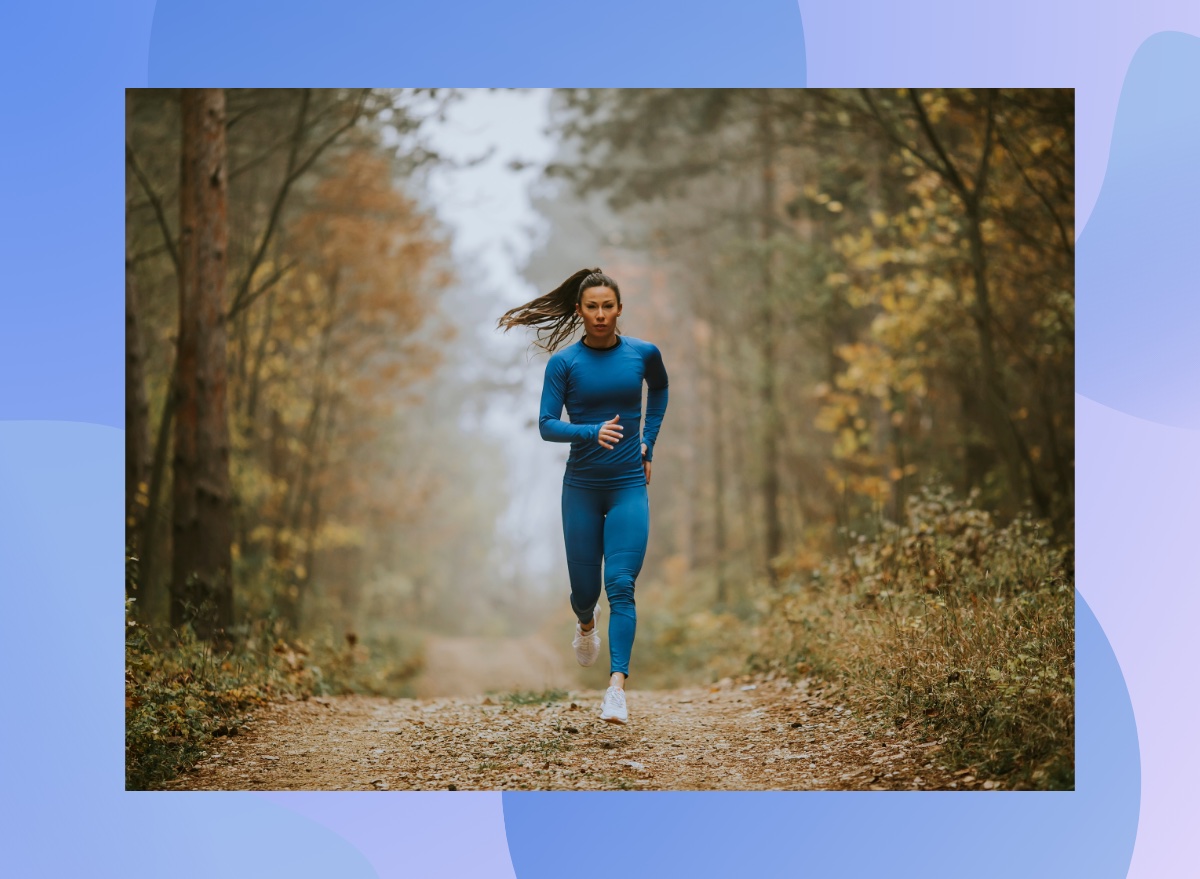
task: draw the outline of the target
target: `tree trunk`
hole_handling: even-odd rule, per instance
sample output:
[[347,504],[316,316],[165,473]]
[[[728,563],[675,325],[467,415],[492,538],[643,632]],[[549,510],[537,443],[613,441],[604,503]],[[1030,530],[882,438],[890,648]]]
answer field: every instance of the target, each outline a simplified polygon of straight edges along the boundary
[[136,551],[142,527],[144,507],[142,498],[148,489],[149,442],[148,427],[149,411],[144,382],[144,356],[141,343],[132,268],[127,262],[125,291],[126,305],[126,348],[125,392],[126,444],[125,498],[126,510],[126,546]]
[[712,333],[705,348],[708,355],[708,375],[710,384],[712,405],[714,485],[715,496],[714,511],[714,542],[717,604],[722,608],[729,607],[731,597],[726,570],[726,559],[728,552],[727,529],[725,518],[726,491],[725,486],[725,455],[723,438],[722,385],[719,369],[718,333]]
[[167,538],[165,531],[165,517],[162,511],[163,484],[165,480],[167,458],[177,396],[177,364],[173,364],[171,376],[166,392],[163,411],[158,427],[149,471],[147,504],[142,527],[139,574],[144,607],[157,619],[165,597],[163,586],[164,577],[159,574]]
[[[145,492],[149,458],[148,422],[149,413],[144,380],[145,363],[141,339],[134,279],[127,239],[125,275],[126,323],[125,346],[126,363],[125,378],[126,476],[125,481],[126,547],[136,552],[144,510],[142,499]],[[126,91],[126,139],[130,136],[132,116],[132,92]],[[126,228],[128,233],[129,223],[129,209],[127,200],[126,213]]]
[[[1055,410],[1051,401],[1052,395],[1046,379],[1038,382],[1039,394],[1039,401],[1044,429],[1050,451],[1055,483],[1055,496],[1053,506],[1053,521],[1057,532],[1065,533],[1072,514],[1074,490],[1073,474],[1071,464],[1060,442],[1058,429],[1055,424]],[[1053,399],[1061,400],[1063,396],[1054,389]]]
[[226,340],[227,182],[224,91],[220,89],[183,89],[182,94],[182,147],[180,209],[180,250],[181,264],[173,492],[173,555],[171,593],[171,624],[176,627],[190,620],[198,636],[208,640],[221,635],[232,623],[231,496],[227,413]]
[[[322,495],[325,482],[321,480],[311,492],[304,542],[305,550],[304,564],[305,574],[297,580],[298,592],[296,600],[295,621],[298,628],[304,620],[305,603],[310,591],[314,576],[317,555],[316,540],[322,521]],[[340,394],[334,394],[328,405],[325,418],[324,437],[318,449],[314,449],[314,454],[320,454],[320,462],[315,469],[323,477],[329,466],[330,454],[334,441],[337,409],[341,400]]]
[[274,296],[270,292],[266,296],[266,312],[263,319],[263,326],[260,338],[254,356],[254,360],[248,377],[249,389],[246,395],[245,420],[248,431],[252,431],[257,414],[262,368],[273,325],[274,307]]
[[1049,500],[1036,468],[1029,456],[1025,442],[1012,420],[1007,386],[996,358],[986,254],[982,234],[982,214],[977,191],[967,204],[967,228],[976,301],[972,313],[979,337],[980,345],[984,399],[992,440],[998,446],[1008,474],[1009,484],[1015,500],[1023,485],[1032,497],[1040,515],[1049,516]]
[[779,509],[778,444],[779,417],[775,380],[775,316],[773,307],[774,283],[770,240],[774,232],[775,218],[775,139],[768,91],[760,94],[759,134],[762,166],[761,236],[764,249],[761,259],[762,285],[762,303],[760,313],[761,388],[760,393],[763,410],[762,463],[762,479],[761,486],[764,508],[765,542],[768,581],[774,587],[777,582],[774,561],[782,549],[782,531]]

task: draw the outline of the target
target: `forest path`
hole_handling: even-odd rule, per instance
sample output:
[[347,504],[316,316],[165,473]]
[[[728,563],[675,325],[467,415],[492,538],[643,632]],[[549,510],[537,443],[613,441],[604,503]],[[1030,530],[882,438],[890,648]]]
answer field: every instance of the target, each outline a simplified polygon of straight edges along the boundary
[[809,678],[798,682],[743,678],[706,686],[628,693],[630,724],[623,726],[599,721],[599,690],[573,690],[562,700],[525,705],[498,696],[445,696],[415,700],[360,696],[324,697],[268,705],[237,737],[215,739],[207,756],[190,772],[167,785],[173,789],[226,790],[267,790],[730,789],[958,789],[991,786],[961,769],[957,774],[941,766],[938,743],[914,741],[901,731],[875,739],[868,738],[857,720],[838,705],[833,689]]
[[524,637],[486,638],[481,637],[431,635],[424,641],[424,668],[413,684],[416,697],[421,698],[457,695],[472,695],[495,691],[538,690],[570,687],[574,682],[564,661],[562,649],[551,645],[541,636],[535,634]]

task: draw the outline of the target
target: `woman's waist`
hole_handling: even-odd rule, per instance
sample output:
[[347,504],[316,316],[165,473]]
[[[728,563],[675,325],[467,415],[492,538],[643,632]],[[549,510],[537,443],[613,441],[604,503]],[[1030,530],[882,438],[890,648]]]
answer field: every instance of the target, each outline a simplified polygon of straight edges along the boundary
[[564,484],[583,488],[606,489],[645,484],[645,476],[643,467],[639,465],[630,466],[626,464],[618,465],[583,466],[568,462],[563,477]]
[[584,464],[591,466],[614,466],[637,467],[641,465],[642,457],[640,436],[636,435],[619,440],[611,449],[603,447],[596,441],[572,443],[568,463]]
[[635,461],[599,461],[570,457],[567,462],[566,468],[568,472],[585,473],[596,476],[617,475],[643,471],[643,465],[640,459]]

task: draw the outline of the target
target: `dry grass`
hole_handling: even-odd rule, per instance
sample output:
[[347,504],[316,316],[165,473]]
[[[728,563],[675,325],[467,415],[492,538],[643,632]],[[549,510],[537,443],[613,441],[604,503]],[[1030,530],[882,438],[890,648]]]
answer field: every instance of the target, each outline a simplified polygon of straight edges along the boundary
[[940,489],[929,489],[909,500],[906,525],[886,524],[877,538],[858,537],[851,551],[801,578],[795,574],[763,628],[764,646],[753,664],[793,675],[814,673],[840,681],[857,709],[881,726],[921,727],[944,740],[944,756],[962,766],[1004,781],[1007,788],[1073,789],[1074,778],[1074,583],[1064,549],[1051,544],[1042,525],[1025,516],[999,528],[990,515]]
[[341,643],[328,630],[308,641],[295,638],[286,641],[277,622],[259,620],[246,625],[233,650],[222,651],[196,638],[189,624],[178,630],[152,630],[135,619],[131,598],[126,600],[126,789],[154,789],[195,765],[217,737],[241,735],[249,712],[278,700],[353,693],[410,697],[412,678],[421,670],[422,656],[416,644],[396,641],[364,644],[351,634]]

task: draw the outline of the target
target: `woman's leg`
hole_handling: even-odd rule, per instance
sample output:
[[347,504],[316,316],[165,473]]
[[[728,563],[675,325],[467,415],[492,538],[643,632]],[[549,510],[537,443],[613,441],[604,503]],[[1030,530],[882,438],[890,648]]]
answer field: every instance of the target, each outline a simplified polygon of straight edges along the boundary
[[604,581],[609,603],[609,639],[611,658],[610,674],[618,672],[628,677],[630,656],[636,628],[635,583],[646,554],[649,530],[649,504],[647,487],[643,484],[609,491],[610,501],[604,523]]
[[571,589],[570,601],[572,609],[581,624],[589,625],[601,592],[601,563],[603,555],[604,525],[603,492],[564,484],[562,494],[562,515],[567,564]]

